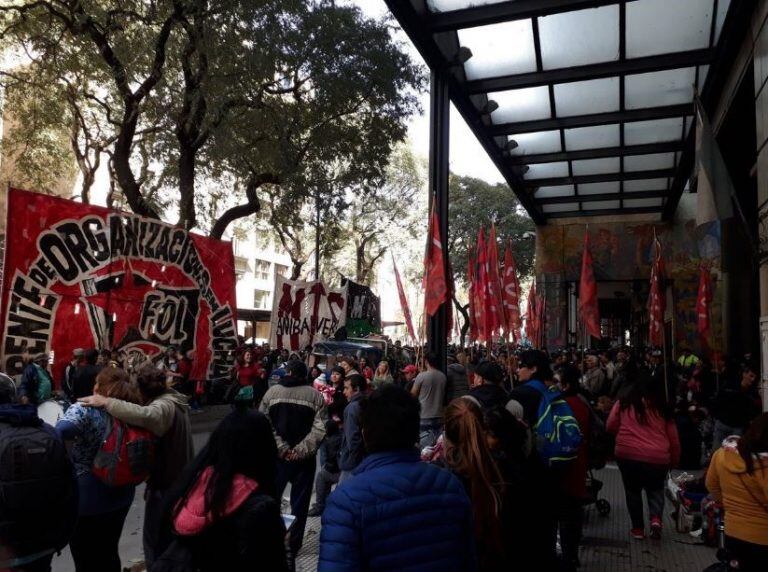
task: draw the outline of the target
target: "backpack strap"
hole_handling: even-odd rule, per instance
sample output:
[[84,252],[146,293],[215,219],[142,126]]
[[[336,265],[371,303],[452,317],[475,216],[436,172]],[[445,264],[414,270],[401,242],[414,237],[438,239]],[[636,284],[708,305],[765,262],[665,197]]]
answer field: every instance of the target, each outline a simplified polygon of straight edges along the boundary
[[738,476],[742,484],[754,501],[768,514],[768,505],[767,505],[757,497],[753,491],[747,485],[745,481],[743,473],[739,473]]

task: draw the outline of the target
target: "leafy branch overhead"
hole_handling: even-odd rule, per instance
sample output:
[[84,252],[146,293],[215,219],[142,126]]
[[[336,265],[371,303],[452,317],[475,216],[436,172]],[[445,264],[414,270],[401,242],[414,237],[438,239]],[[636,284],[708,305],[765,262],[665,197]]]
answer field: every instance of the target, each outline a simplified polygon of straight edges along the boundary
[[[87,201],[94,174],[106,156],[113,189],[109,199],[126,203],[135,212],[152,218],[178,211],[178,224],[186,228],[201,227],[220,238],[233,221],[259,213],[265,203],[278,211],[311,201],[318,187],[329,193],[329,205],[344,188],[367,188],[384,174],[393,147],[405,138],[407,117],[417,109],[416,94],[423,84],[421,72],[391,38],[387,23],[366,19],[358,9],[322,0],[188,0],[124,1],[16,0],[0,5],[0,39],[20,64],[0,78],[8,94],[6,110],[35,117],[20,124],[18,154],[34,158],[41,144],[30,135],[48,130],[62,134],[70,144],[73,160],[83,177],[82,198]],[[39,174],[47,167],[39,161],[23,160],[18,164]]]

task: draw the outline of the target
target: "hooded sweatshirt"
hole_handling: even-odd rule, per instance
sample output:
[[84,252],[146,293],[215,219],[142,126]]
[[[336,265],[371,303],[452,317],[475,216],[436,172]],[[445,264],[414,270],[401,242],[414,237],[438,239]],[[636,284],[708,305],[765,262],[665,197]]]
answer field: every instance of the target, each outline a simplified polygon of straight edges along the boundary
[[714,453],[706,478],[706,486],[713,497],[722,502],[725,508],[725,532],[728,536],[751,543],[768,546],[768,453],[762,453],[754,458],[755,469],[751,475],[746,473],[746,464],[736,448],[740,439],[734,435],[725,439],[723,446]]
[[284,538],[286,533],[278,502],[267,494],[261,492],[257,482],[241,474],[235,475],[222,515],[216,518],[205,509],[205,492],[214,472],[211,466],[203,470],[194,486],[173,519],[172,528],[183,543],[187,545],[192,555],[195,570],[206,572],[243,572],[257,570],[288,572]]
[[[204,469],[186,501],[177,514],[174,520],[174,528],[179,535],[184,536],[197,535],[213,523],[213,515],[205,510],[205,492],[214,470],[209,466]],[[220,518],[228,517],[238,509],[258,487],[257,482],[238,473],[233,480],[232,487],[228,496],[223,514]]]

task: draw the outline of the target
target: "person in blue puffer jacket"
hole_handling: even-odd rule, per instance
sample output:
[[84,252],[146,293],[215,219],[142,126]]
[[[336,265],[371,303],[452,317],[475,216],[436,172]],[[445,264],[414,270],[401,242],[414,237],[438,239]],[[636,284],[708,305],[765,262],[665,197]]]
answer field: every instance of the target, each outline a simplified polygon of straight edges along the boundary
[[469,499],[460,481],[447,470],[421,462],[416,445],[419,438],[419,402],[402,389],[389,384],[360,401],[360,420],[367,456],[353,472],[353,476],[339,485],[329,498],[322,519],[318,572],[370,571],[427,572],[463,572],[477,570],[471,507]]

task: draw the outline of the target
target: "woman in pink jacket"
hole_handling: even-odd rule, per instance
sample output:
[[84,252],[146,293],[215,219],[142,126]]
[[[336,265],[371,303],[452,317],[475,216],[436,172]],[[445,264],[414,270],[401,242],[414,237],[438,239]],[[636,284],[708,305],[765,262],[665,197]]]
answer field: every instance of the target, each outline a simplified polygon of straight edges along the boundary
[[671,414],[665,403],[662,386],[652,381],[648,375],[641,373],[627,379],[628,383],[625,391],[614,405],[607,420],[607,429],[616,435],[615,455],[622,477],[632,527],[630,532],[633,538],[642,539],[645,535],[643,512],[642,491],[646,491],[650,520],[650,537],[656,539],[661,537],[664,500],[663,490],[667,471],[679,462],[680,448],[678,433]]

